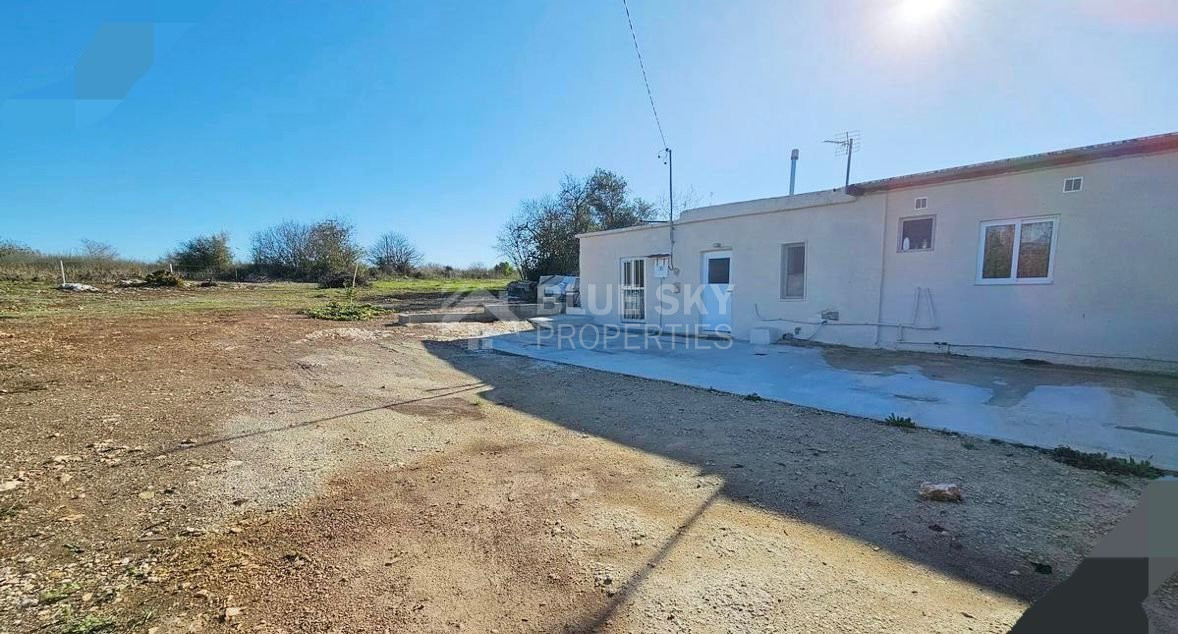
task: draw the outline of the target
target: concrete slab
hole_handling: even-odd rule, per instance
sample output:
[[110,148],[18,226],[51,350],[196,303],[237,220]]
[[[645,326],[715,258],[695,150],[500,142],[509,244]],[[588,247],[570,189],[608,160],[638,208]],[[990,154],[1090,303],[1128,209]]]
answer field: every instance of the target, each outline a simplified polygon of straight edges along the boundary
[[1061,446],[1147,460],[1168,469],[1178,469],[1178,378],[1059,366],[1027,365],[1015,362],[888,351],[750,344],[743,342],[616,334],[609,340],[599,326],[582,326],[577,336],[561,338],[555,331],[544,330],[493,337],[489,344],[495,350],[542,360],[747,395],[754,393],[764,398],[873,419],[883,419],[892,414],[910,417],[920,426],[1049,448]]

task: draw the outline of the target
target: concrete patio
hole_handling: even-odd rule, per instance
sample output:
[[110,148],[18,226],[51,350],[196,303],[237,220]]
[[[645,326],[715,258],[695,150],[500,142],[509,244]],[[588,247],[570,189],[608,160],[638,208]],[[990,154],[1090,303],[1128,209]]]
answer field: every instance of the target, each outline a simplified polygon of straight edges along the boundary
[[878,420],[893,414],[910,417],[920,426],[1048,448],[1062,446],[1148,460],[1163,468],[1178,469],[1178,378],[1080,368],[888,351],[782,345],[758,346],[743,342],[632,335],[607,338],[598,326],[578,325],[577,336],[562,337],[550,329],[490,337],[481,343],[496,350],[530,358],[769,399]]

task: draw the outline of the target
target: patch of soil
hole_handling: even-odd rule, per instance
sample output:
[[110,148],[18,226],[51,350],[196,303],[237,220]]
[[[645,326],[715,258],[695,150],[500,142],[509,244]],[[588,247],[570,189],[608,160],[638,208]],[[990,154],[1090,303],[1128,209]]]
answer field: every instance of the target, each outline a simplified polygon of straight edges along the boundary
[[[0,341],[0,386],[45,386],[0,394],[0,482],[16,482],[0,496],[0,619],[10,632],[54,631],[83,616],[110,618],[124,630],[301,632],[466,631],[1006,631],[1027,604],[1060,581],[1135,502],[1145,482],[1072,469],[1036,452],[918,430],[910,433],[834,414],[480,351],[441,329],[361,327],[340,332],[296,315],[245,313],[45,323],[10,320]],[[916,492],[922,481],[961,483],[966,497],[959,505],[921,501]],[[1160,631],[1178,626],[1173,585],[1146,603]]]

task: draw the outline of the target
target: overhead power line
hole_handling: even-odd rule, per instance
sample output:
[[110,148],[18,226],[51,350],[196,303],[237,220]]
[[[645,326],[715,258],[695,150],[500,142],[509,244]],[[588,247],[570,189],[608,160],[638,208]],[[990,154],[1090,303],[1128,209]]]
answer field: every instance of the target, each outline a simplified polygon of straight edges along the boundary
[[627,0],[622,0],[637,57],[648,97],[659,134],[664,148],[668,147],[659,116],[657,110],[648,78],[640,48],[628,5]]

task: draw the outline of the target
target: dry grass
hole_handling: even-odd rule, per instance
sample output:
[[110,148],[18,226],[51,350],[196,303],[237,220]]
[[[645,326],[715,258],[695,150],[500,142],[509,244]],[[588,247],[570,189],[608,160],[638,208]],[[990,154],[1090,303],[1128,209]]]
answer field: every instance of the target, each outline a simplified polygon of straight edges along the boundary
[[[257,309],[274,309],[301,311],[321,307],[330,302],[347,300],[346,289],[320,289],[310,283],[279,282],[273,283],[233,283],[207,287],[188,285],[181,288],[120,288],[101,286],[103,293],[69,293],[57,290],[52,282],[0,281],[0,325],[6,319],[33,317],[40,319],[75,319],[79,318],[163,315],[194,311],[217,312]],[[354,299],[358,302],[384,304],[395,310],[419,309],[443,304],[451,294],[477,290],[493,292],[503,289],[509,280],[403,279],[377,281],[371,287],[357,289]]]

